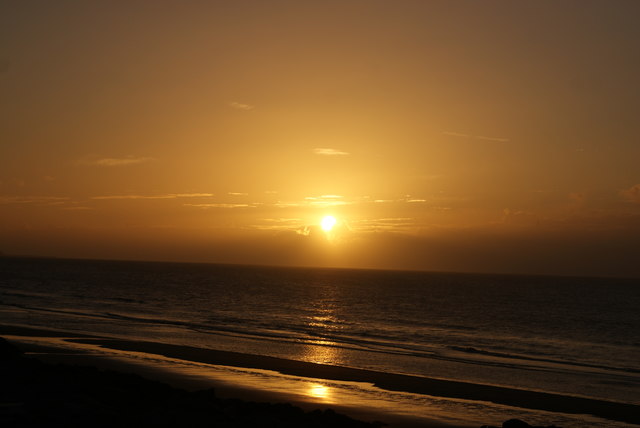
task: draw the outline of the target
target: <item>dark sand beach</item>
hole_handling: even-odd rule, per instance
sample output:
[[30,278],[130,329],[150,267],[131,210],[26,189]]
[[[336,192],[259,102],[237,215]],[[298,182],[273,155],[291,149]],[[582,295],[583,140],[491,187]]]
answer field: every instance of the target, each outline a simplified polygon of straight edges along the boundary
[[[0,326],[0,334],[10,340],[4,341],[0,360],[3,380],[2,407],[0,414],[0,425],[13,427],[34,426],[166,426],[170,427],[195,426],[352,427],[424,427],[439,428],[472,426],[446,423],[435,419],[395,415],[369,408],[336,404],[325,405],[292,393],[267,391],[206,377],[185,374],[160,365],[144,365],[134,359],[116,357],[71,347],[64,347],[64,343],[106,340],[47,330]],[[180,357],[198,359],[196,350],[183,349]],[[252,355],[232,361],[235,367],[246,362],[251,366]],[[147,343],[147,351],[151,353],[154,344]],[[122,345],[126,348],[125,341],[113,341]]]
[[[19,376],[26,376],[5,361],[3,369],[16,384],[5,389],[3,418],[9,422],[27,412],[24,402],[34,401],[48,408],[63,426],[66,413],[78,414],[80,419],[105,412],[106,427],[115,424],[116,407],[135,415],[127,422],[154,425],[159,421],[148,414],[155,405],[161,406],[159,412],[172,412],[172,423],[164,426],[183,426],[175,414],[185,411],[181,406],[204,406],[203,402],[214,402],[223,409],[212,413],[199,409],[198,425],[188,421],[187,426],[207,426],[206,421],[216,420],[224,426],[261,426],[268,414],[277,419],[274,426],[379,426],[378,421],[390,426],[404,427],[419,426],[437,427],[474,425],[451,424],[436,418],[430,419],[426,408],[424,419],[391,414],[387,411],[335,403],[329,405],[284,392],[263,391],[240,384],[185,375],[162,367],[146,365],[124,358],[115,358],[97,353],[94,349],[111,349],[212,365],[272,371],[304,378],[367,383],[381,389],[469,400],[487,401],[514,407],[566,413],[588,414],[620,422],[640,424],[638,406],[627,404],[491,386],[325,365],[261,356],[148,342],[138,342],[92,337],[14,327],[1,327],[0,332],[30,358],[19,357],[21,366],[42,373],[39,378],[30,374],[26,382]],[[88,384],[91,390],[116,390],[109,394],[101,392],[97,396],[77,401],[78,392],[74,388],[86,388]],[[219,415],[218,411],[226,415],[235,412],[245,415],[250,413],[261,420],[240,419],[232,423]],[[130,399],[140,400],[141,411],[110,397],[130,394]],[[114,378],[119,378],[127,387],[106,385]],[[12,394],[19,390],[27,399],[17,400]],[[31,338],[53,339],[58,340],[34,342]],[[90,379],[77,387],[77,379]],[[135,377],[126,377],[123,373],[133,373]],[[284,404],[246,404],[255,402]],[[95,351],[83,351],[83,345]]]
[[493,402],[510,406],[566,413],[588,413],[604,418],[640,424],[640,417],[637,406],[578,397],[570,397],[547,393],[429,378],[326,365],[268,357],[155,343],[96,339],[80,339],[75,342],[94,344],[110,348],[148,353],[218,365],[228,365],[277,371],[281,373],[310,378],[362,382],[370,383],[381,389],[464,399]]
[[381,425],[376,423],[365,423],[327,409],[323,410],[307,411],[287,403],[274,404],[218,397],[212,388],[195,391],[189,391],[171,386],[167,383],[151,380],[128,371],[102,370],[86,365],[48,364],[38,359],[24,357],[18,348],[3,340],[0,343],[0,360],[3,374],[2,403],[0,418],[3,426],[15,427],[58,426],[72,427],[87,426],[109,427],[114,426],[146,426],[179,427],[231,426],[246,427],[254,426],[311,427],[375,427]]

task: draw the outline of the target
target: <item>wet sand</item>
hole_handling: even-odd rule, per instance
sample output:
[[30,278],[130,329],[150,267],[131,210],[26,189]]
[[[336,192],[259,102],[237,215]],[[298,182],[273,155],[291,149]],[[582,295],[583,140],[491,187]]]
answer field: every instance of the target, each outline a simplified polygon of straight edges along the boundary
[[212,426],[248,428],[257,426],[327,428],[380,428],[381,423],[366,423],[328,409],[307,411],[287,403],[271,403],[223,398],[212,388],[191,392],[132,373],[121,371],[99,369],[94,366],[46,363],[36,358],[25,357],[18,348],[0,338],[0,373],[2,380],[2,387],[0,391],[0,426],[9,428],[26,427],[84,427],[89,426],[102,428],[125,427],[203,428]]
[[90,339],[80,339],[75,342],[93,344],[121,350],[143,352],[210,364],[234,366],[277,371],[284,374],[312,378],[370,383],[379,388],[391,391],[398,391],[470,400],[486,401],[516,407],[556,412],[581,414],[585,413],[608,419],[631,423],[640,424],[640,407],[627,404],[508,388],[428,378],[342,367],[230,352],[146,342],[134,342],[118,340]]
[[[277,358],[149,342],[139,342],[74,335],[73,339],[67,339],[68,343],[162,356],[168,358],[212,365],[272,371],[297,377],[345,382],[362,382],[387,391],[396,391],[457,399],[482,401],[520,408],[575,414],[588,414],[612,420],[640,425],[640,407],[635,405],[494,386],[420,377],[288,360]],[[37,345],[22,343],[23,348],[44,360],[77,364],[87,364],[99,367],[131,371],[178,386],[192,390],[212,386],[211,381],[182,375],[174,372],[103,356],[78,353],[61,353],[59,349],[54,352],[45,346],[39,350]],[[318,407],[318,403],[293,394],[268,392],[240,386],[227,382],[217,382],[214,386],[219,395],[261,401],[293,403],[307,409]],[[453,426],[437,419],[403,417],[386,412],[332,403],[330,407],[367,421],[380,420],[393,426]],[[18,336],[67,337],[71,335],[37,330],[0,327],[0,334]]]
[[[329,410],[330,414],[334,411],[356,420],[353,425],[348,420],[340,422],[344,427],[361,426],[359,422],[377,423],[394,428],[449,428],[456,427],[460,428],[477,427],[477,424],[452,423],[429,417],[428,413],[420,417],[390,413],[388,409],[379,409],[352,403],[345,405],[335,401],[327,402],[312,396],[302,396],[295,391],[263,389],[246,383],[239,382],[236,374],[226,379],[209,375],[206,367],[195,367],[191,364],[181,367],[170,360],[147,358],[142,359],[120,353],[104,353],[97,351],[95,346],[77,346],[72,342],[102,340],[94,338],[84,340],[78,339],[80,335],[61,332],[14,327],[0,326],[0,334],[24,353],[28,357],[50,365],[62,365],[70,367],[89,367],[105,371],[138,375],[150,380],[195,393],[204,390],[215,390],[215,396],[221,399],[239,400],[251,403],[268,403],[295,407],[315,414]],[[1,426],[22,426],[21,424],[15,425],[0,423]],[[0,421],[2,421],[2,409],[0,409]]]

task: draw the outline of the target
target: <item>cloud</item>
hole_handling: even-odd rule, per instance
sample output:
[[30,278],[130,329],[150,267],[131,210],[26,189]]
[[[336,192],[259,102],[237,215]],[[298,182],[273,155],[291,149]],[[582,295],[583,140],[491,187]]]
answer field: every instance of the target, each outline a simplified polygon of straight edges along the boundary
[[104,196],[97,196],[91,197],[91,199],[98,200],[114,200],[135,199],[170,199],[175,198],[175,196],[169,195],[151,195],[153,196],[147,195],[108,195]]
[[228,195],[235,196],[248,196],[248,193],[240,192],[228,192]]
[[343,196],[337,195],[322,195],[320,196],[310,196],[298,201],[277,201],[273,206],[280,208],[295,207],[325,207],[343,205],[349,205],[355,203],[354,201],[346,201]]
[[235,101],[230,103],[229,102],[229,106],[235,109],[240,110],[249,111],[255,109],[255,106],[247,104],[236,102]]
[[510,139],[501,137],[492,137],[488,136],[476,135],[469,134],[456,132],[445,131],[441,133],[444,135],[460,138],[470,139],[477,140],[493,142],[499,142],[504,143],[510,141]]
[[314,154],[324,156],[346,156],[350,154],[350,153],[341,150],[330,148],[314,148],[313,151]]
[[220,203],[205,203],[201,204],[183,204],[183,206],[195,207],[200,208],[252,208],[255,206],[248,204],[240,204]]
[[144,157],[126,156],[128,157],[116,158],[103,158],[91,160],[84,160],[80,161],[81,164],[98,166],[105,167],[114,167],[135,165],[145,163],[151,162],[157,159],[149,157]]
[[13,204],[33,204],[54,205],[58,205],[63,204],[71,200],[69,197],[43,196],[26,196],[22,197],[18,196],[0,196],[0,204],[4,205]]
[[628,189],[622,190],[619,192],[620,194],[626,201],[634,203],[640,203],[640,184],[637,184]]
[[186,198],[190,198],[211,197],[215,195],[208,193],[173,193],[171,194],[149,195],[116,195],[96,196],[89,198],[96,200],[106,200],[143,199],[167,199]]
[[210,197],[214,196],[214,194],[208,193],[180,193],[176,194],[171,194],[174,195],[176,197],[184,198],[197,197]]
[[295,230],[299,228],[303,225],[303,219],[299,218],[262,218],[260,224],[251,225],[251,228],[261,230],[275,230],[279,231],[286,230]]
[[426,203],[427,201],[426,199],[413,197],[410,195],[405,195],[405,197],[400,199],[375,199],[371,202],[378,204],[387,203],[412,203],[410,204]]
[[305,204],[300,202],[284,201],[278,201],[273,205],[276,207],[281,208],[300,207],[305,205]]
[[508,142],[511,141],[507,138],[496,137],[480,136],[476,136],[473,138],[480,140],[490,141],[495,142]]
[[343,196],[339,195],[323,195],[315,197],[304,197],[306,203],[313,206],[328,206],[345,205],[351,203],[346,201],[345,201]]
[[81,206],[74,206],[70,207],[66,207],[61,209],[72,211],[81,211],[94,210],[94,208],[93,207]]
[[351,222],[354,230],[361,232],[395,231],[405,231],[415,229],[417,225],[415,218],[405,217],[391,217],[389,218],[383,218],[361,219],[355,220]]

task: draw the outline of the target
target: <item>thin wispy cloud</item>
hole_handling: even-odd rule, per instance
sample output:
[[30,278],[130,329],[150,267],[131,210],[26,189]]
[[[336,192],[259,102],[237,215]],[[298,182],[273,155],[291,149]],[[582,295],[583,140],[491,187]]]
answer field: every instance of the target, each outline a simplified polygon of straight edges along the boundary
[[264,218],[266,219],[262,219],[262,221],[273,224],[286,224],[299,223],[303,221],[303,219],[299,218]]
[[341,199],[344,197],[340,195],[326,194],[327,195],[323,195],[315,197],[305,197],[306,200],[330,200]]
[[416,227],[416,221],[414,218],[404,217],[384,218],[362,219],[352,221],[353,228],[359,232],[393,231],[401,231],[413,229]]
[[93,207],[81,206],[74,206],[70,207],[65,207],[61,209],[72,211],[81,211],[94,210],[94,208]]
[[214,194],[208,193],[179,193],[175,194],[171,194],[174,195],[180,198],[186,198],[205,197],[210,197],[214,196]]
[[371,202],[373,202],[379,204],[386,203],[390,204],[391,203],[426,203],[427,201],[426,199],[413,197],[410,195],[405,195],[405,197],[400,199],[376,199]]
[[97,196],[91,197],[91,199],[98,200],[124,200],[128,199],[132,200],[143,199],[172,199],[176,196],[168,195],[106,195],[104,196]]
[[121,200],[152,199],[166,199],[189,198],[198,198],[211,197],[215,195],[208,193],[172,193],[170,194],[148,195],[112,195],[96,196],[89,198],[96,200]]
[[303,219],[299,218],[264,218],[266,219],[261,219],[261,223],[249,226],[254,229],[263,230],[273,230],[277,231],[288,230],[293,230],[297,229],[303,225]]
[[476,136],[473,138],[480,140],[496,142],[508,142],[511,141],[507,138],[496,137],[482,136]]
[[227,209],[232,208],[249,208],[255,206],[248,204],[242,204],[222,203],[205,203],[201,204],[183,204],[183,206],[193,207],[206,209],[209,208],[223,208]]
[[484,141],[495,142],[505,143],[511,140],[507,138],[490,136],[476,135],[449,131],[445,131],[441,134],[457,138],[461,138],[468,139]]
[[343,205],[348,205],[353,203],[353,201],[346,201],[342,195],[321,195],[319,196],[313,196],[305,197],[304,199],[295,201],[278,201],[272,205],[279,208],[298,207],[323,207]]
[[350,153],[338,149],[328,148],[314,148],[313,151],[314,154],[324,156],[346,156],[350,154]]
[[0,204],[4,205],[15,204],[35,204],[52,205],[56,205],[63,204],[71,200],[69,197],[45,196],[0,196]]
[[307,205],[316,206],[329,206],[346,205],[350,203],[350,202],[345,201],[343,196],[339,195],[320,195],[322,196],[306,197],[304,199]]
[[248,193],[240,192],[228,192],[228,195],[235,196],[248,196]]
[[255,109],[255,106],[248,104],[237,102],[234,101],[234,102],[229,103],[229,106],[235,109],[240,110],[249,111]]
[[96,159],[84,160],[79,161],[80,164],[97,166],[104,167],[112,167],[129,166],[147,163],[157,160],[151,157],[145,157],[127,156],[118,158],[114,157],[109,157]]
[[279,208],[283,208],[300,207],[304,205],[304,203],[292,201],[277,201],[274,205],[274,206]]

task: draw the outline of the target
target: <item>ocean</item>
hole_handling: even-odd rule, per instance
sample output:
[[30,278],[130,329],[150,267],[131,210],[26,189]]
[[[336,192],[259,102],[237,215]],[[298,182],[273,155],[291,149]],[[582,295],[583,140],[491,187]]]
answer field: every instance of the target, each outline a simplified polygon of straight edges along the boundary
[[640,405],[640,279],[529,276],[248,266],[0,257],[0,324],[51,329],[60,331],[228,351],[408,375],[499,386]]

